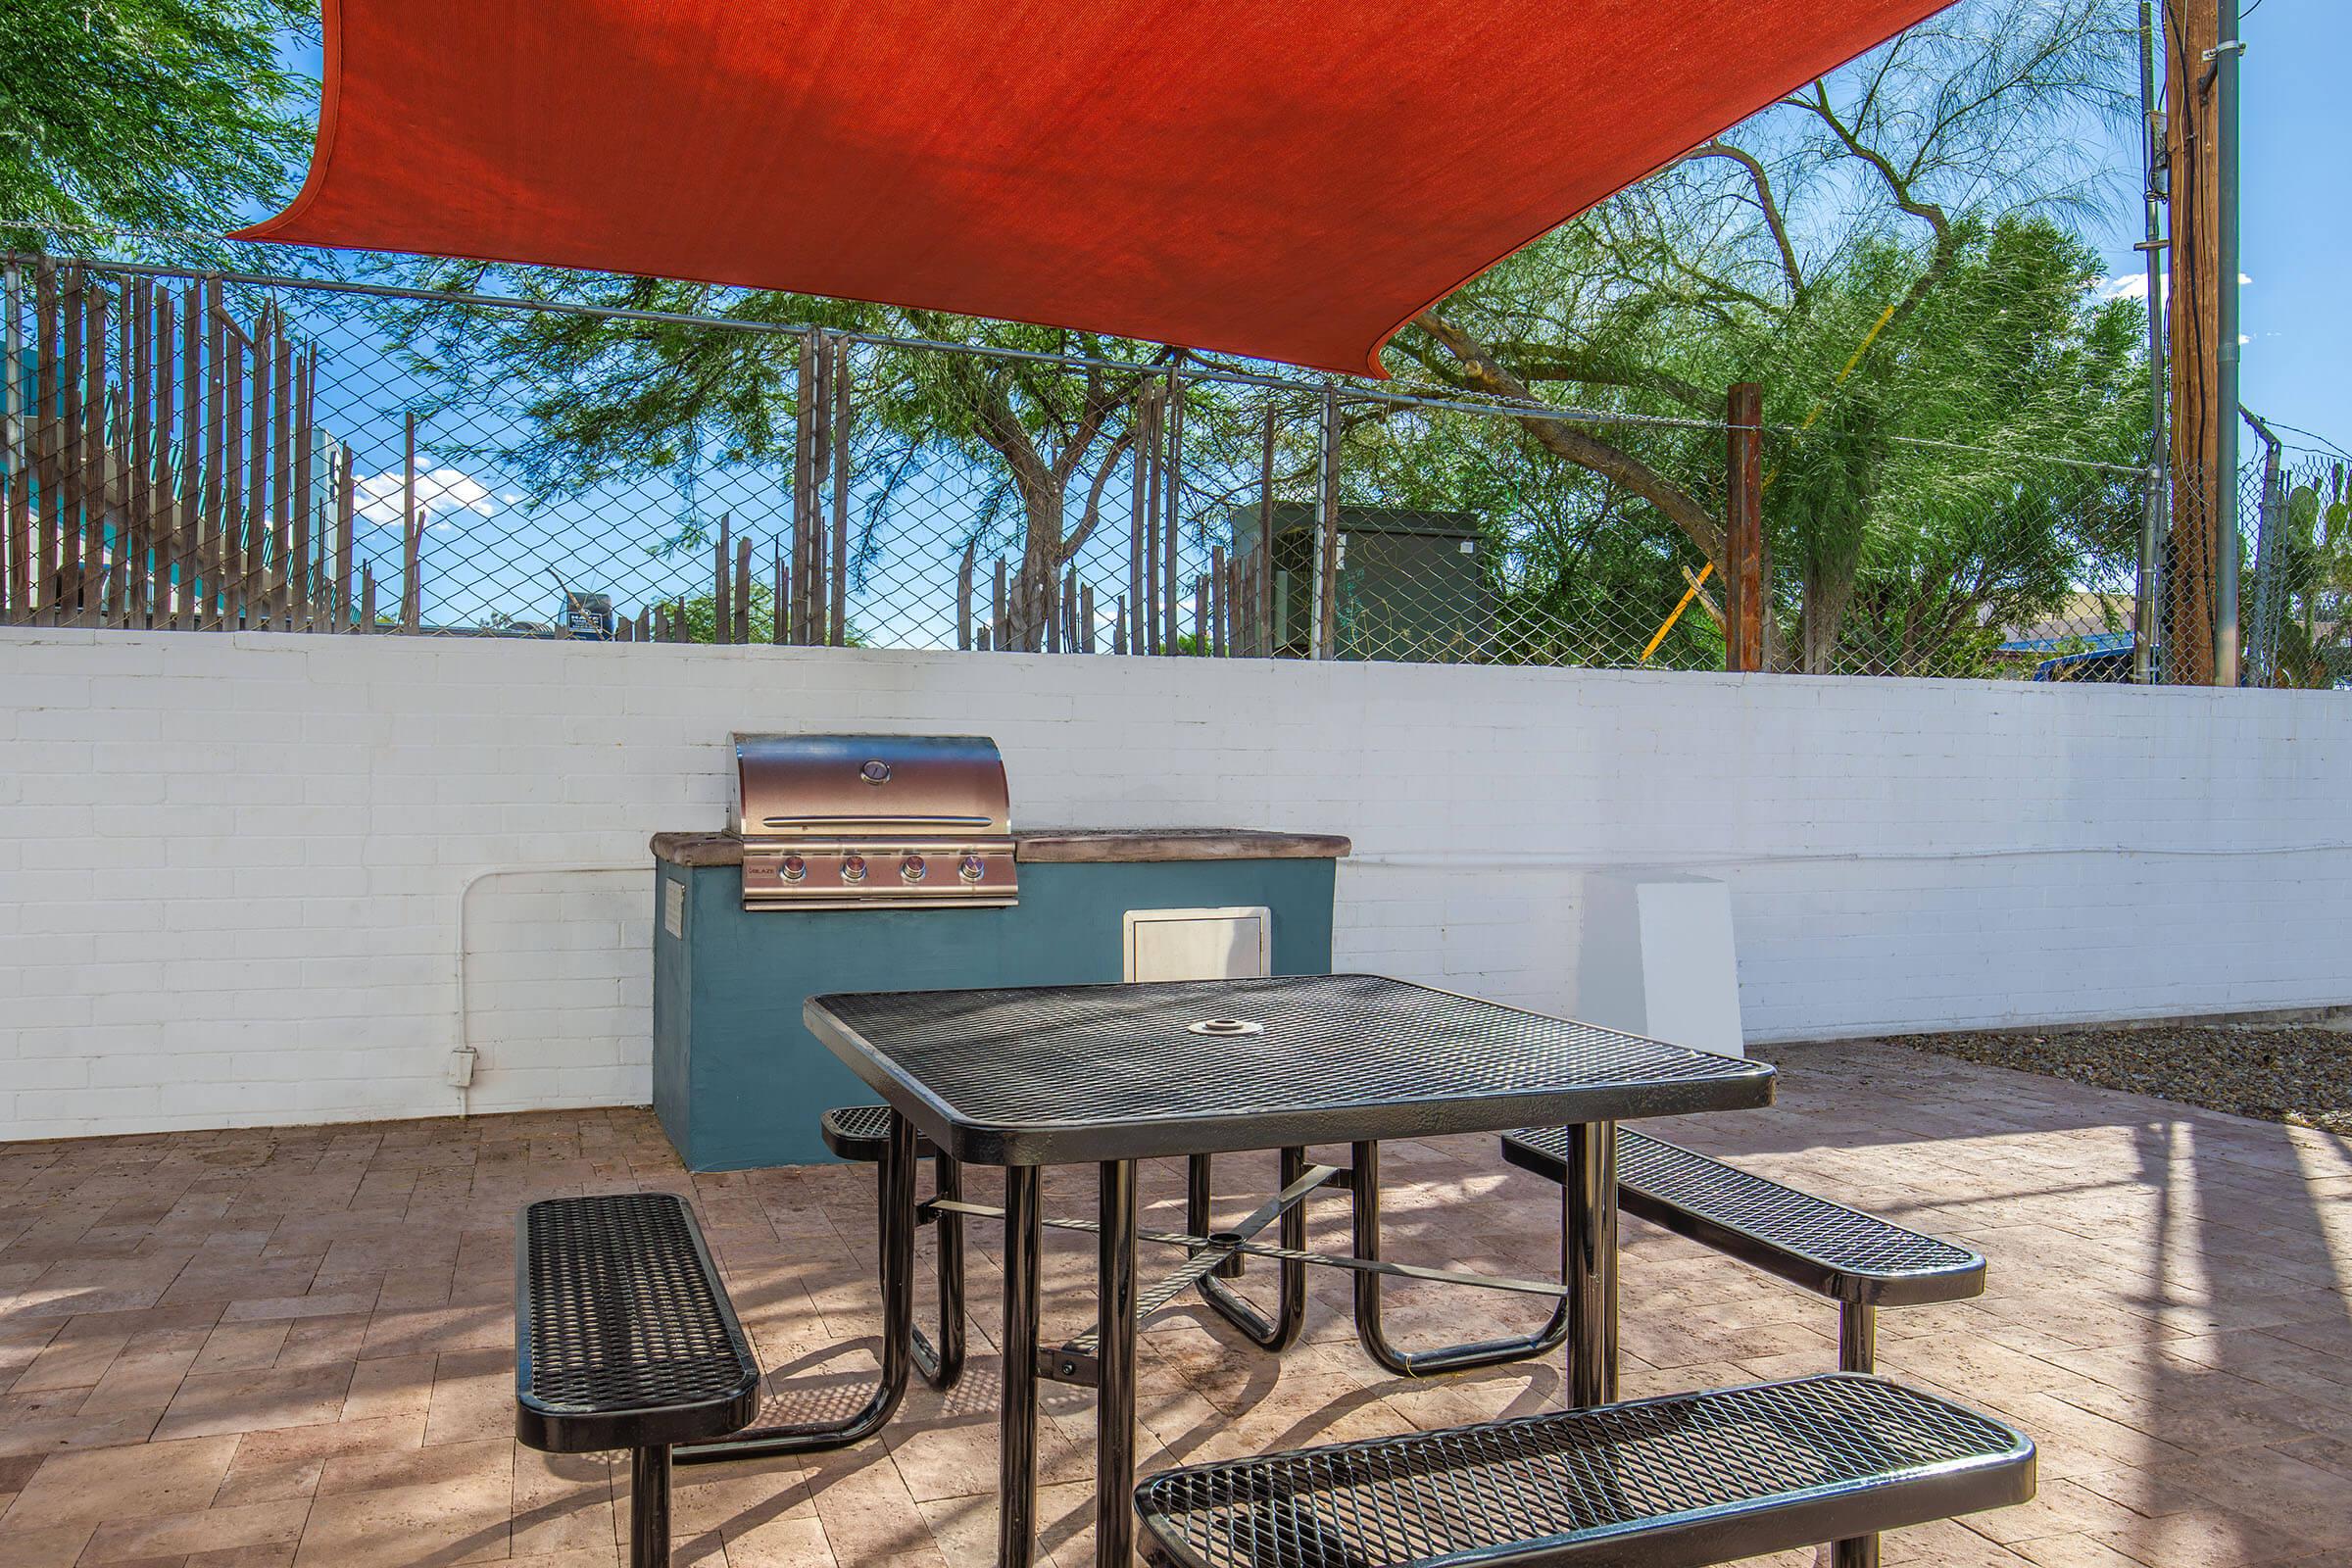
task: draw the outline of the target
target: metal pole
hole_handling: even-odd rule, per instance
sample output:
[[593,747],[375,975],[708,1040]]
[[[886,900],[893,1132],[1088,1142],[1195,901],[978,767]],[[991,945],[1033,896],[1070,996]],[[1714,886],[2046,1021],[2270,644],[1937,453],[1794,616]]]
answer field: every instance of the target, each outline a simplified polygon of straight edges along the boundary
[[674,1462],[691,1464],[828,1451],[860,1443],[888,1424],[904,1396],[913,1356],[914,1177],[920,1141],[910,1121],[894,1110],[877,1179],[877,1220],[881,1245],[882,1344],[880,1384],[865,1405],[847,1420],[749,1428],[725,1438],[671,1447]]
[[6,263],[4,282],[0,282],[0,314],[4,314],[6,368],[5,388],[0,388],[0,415],[5,420],[4,446],[7,465],[12,472],[22,474],[25,466],[19,460],[23,449],[22,425],[24,366],[22,311],[23,287],[22,269],[16,261]]
[[1163,589],[1163,620],[1162,651],[1170,658],[1180,653],[1178,594],[1184,432],[1184,384],[1177,370],[1172,368],[1169,371],[1167,436],[1163,473],[1165,519],[1162,541],[1163,557],[1160,566]]
[[2264,444],[2263,480],[2254,555],[2255,581],[2253,615],[2245,662],[2252,683],[2267,686],[2276,683],[2277,653],[2284,597],[2279,580],[2284,564],[2281,534],[2285,509],[2281,470],[2281,442],[2266,421],[2241,406],[2240,415]]
[[1041,1216],[1039,1167],[1010,1166],[1004,1175],[1004,1335],[1002,1347],[1002,1389],[1000,1414],[1000,1517],[998,1568],[1033,1568],[1036,1552],[1037,1363],[1039,1344]]
[[[1839,1370],[1866,1374],[1875,1372],[1875,1306],[1869,1304],[1846,1301],[1839,1305]],[[1832,1568],[1878,1568],[1881,1559],[1879,1536],[1874,1535],[1838,1541],[1832,1548]]]
[[1336,577],[1339,556],[1339,416],[1336,386],[1327,382],[1324,392],[1320,471],[1317,504],[1317,565],[1314,581],[1311,659],[1326,660],[1333,657],[1336,628]]
[[1112,1160],[1099,1164],[1099,1249],[1096,1419],[1097,1437],[1096,1568],[1130,1568],[1135,1534],[1136,1257],[1138,1215],[1136,1165],[1132,1160]]
[[2149,473],[2143,481],[2143,505],[2135,588],[2132,680],[2143,685],[2156,679],[2161,543],[2167,532],[2169,447],[2166,426],[2167,367],[2163,254],[2168,243],[2164,233],[2168,196],[2164,172],[2164,137],[2158,106],[2155,56],[2157,44],[2151,0],[2141,0],[2139,11],[2139,67],[2143,139],[2144,235],[2141,245],[2146,292],[2147,328]]
[[2215,125],[2218,164],[2217,292],[2219,384],[2215,589],[2215,681],[2222,686],[2236,686],[2239,673],[2237,584],[2239,552],[2237,410],[2239,406],[2240,327],[2238,281],[2240,270],[2239,195],[2239,68],[2243,45],[2238,37],[2238,0],[2219,0],[2215,62],[2218,75]]
[[631,1568],[666,1568],[671,1560],[669,1546],[671,1512],[671,1466],[669,1449],[665,1446],[639,1447],[631,1451]]
[[1574,1123],[1566,1128],[1566,1223],[1568,1230],[1568,1290],[1570,1404],[1582,1408],[1615,1402],[1617,1396],[1617,1264],[1618,1215],[1615,1122]]

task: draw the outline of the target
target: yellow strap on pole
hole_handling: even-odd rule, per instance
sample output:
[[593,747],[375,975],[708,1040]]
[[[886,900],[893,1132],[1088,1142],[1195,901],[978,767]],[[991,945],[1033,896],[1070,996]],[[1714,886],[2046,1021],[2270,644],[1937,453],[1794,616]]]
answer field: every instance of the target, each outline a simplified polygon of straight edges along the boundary
[[[1709,560],[1690,585],[1681,599],[1645,646],[1637,662],[1645,664],[1679,621],[1712,571],[1714,564]],[[1872,326],[1833,381],[1833,391],[1843,383],[1857,367],[1861,359],[1894,315],[1897,306],[1890,304]],[[1827,395],[1818,400],[1800,423],[1799,430],[1811,428],[1826,409]],[[1764,474],[1762,488],[1768,490],[1777,475],[1777,468]]]
[[1670,633],[1713,570],[1713,561],[1702,564],[1701,571],[1690,580],[1686,592],[1643,649],[1637,662],[1646,663],[1663,641]]

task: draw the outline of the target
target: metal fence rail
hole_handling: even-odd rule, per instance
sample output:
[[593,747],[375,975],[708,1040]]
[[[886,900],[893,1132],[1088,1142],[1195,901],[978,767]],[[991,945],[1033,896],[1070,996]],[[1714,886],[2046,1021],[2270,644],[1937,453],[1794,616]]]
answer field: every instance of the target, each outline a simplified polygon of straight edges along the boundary
[[[1724,514],[1727,429],[1720,422],[1546,408],[1211,364],[1137,344],[1090,357],[1012,352],[764,321],[473,296],[331,280],[23,257],[6,264],[6,423],[0,437],[0,619],[16,623],[357,633],[1722,669],[1721,585],[1707,541],[1639,492],[1548,450],[1552,429],[1602,424],[1704,518]],[[2140,617],[2142,473],[2125,465],[1916,443],[1936,474],[1936,495],[1885,497],[1870,549],[1835,571],[1774,511],[1800,506],[1807,454],[1837,432],[1785,428],[1766,435],[1767,584],[1769,667],[1824,672],[2068,679],[2180,678],[2189,643],[2173,609]],[[2340,678],[2347,528],[2342,469],[2275,456],[2249,472],[2242,623],[2249,679],[2310,684]],[[2146,579],[2211,619],[2208,575],[2159,564]]]

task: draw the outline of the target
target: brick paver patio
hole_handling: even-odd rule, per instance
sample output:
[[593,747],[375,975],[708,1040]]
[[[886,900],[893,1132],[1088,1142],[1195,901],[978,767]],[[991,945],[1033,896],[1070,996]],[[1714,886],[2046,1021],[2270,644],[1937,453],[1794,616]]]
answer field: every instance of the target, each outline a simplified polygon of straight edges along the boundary
[[[549,1458],[512,1443],[511,1224],[519,1204],[539,1196],[641,1186],[692,1191],[766,1365],[803,1409],[856,1400],[873,1360],[871,1172],[835,1167],[688,1179],[645,1111],[614,1111],[122,1138],[0,1149],[0,1563],[339,1568],[510,1560],[542,1568],[614,1564],[625,1531],[626,1468],[600,1456]],[[1790,1050],[1778,1107],[1680,1124],[1669,1135],[1984,1250],[1992,1284],[1983,1300],[1882,1315],[1884,1369],[2004,1413],[2041,1444],[2041,1498],[2029,1507],[1890,1537],[1888,1562],[2102,1568],[2352,1561],[2352,1142],[1872,1045]],[[972,1371],[950,1399],[915,1389],[886,1443],[809,1462],[679,1471],[680,1562],[742,1568],[985,1568],[994,1550],[995,1227],[974,1224]],[[1352,1347],[1343,1276],[1322,1272],[1306,1344],[1272,1361],[1180,1306],[1150,1325],[1141,1374],[1144,1468],[1544,1408],[1562,1393],[1556,1361],[1410,1385],[1383,1377]],[[1834,1311],[1824,1302],[1629,1221],[1623,1308],[1628,1395],[1808,1372],[1834,1365]],[[1533,1273],[1556,1255],[1557,1192],[1502,1166],[1490,1138],[1388,1146],[1392,1256]],[[1047,1547],[1059,1568],[1087,1563],[1091,1415],[1084,1392],[1048,1388],[1042,1448]],[[1527,1321],[1531,1302],[1412,1286],[1393,1292],[1396,1336],[1455,1339]],[[1048,1232],[1048,1333],[1088,1320],[1093,1239]],[[1147,1222],[1181,1228],[1180,1173],[1152,1172]],[[1049,1213],[1092,1213],[1091,1172],[1049,1179]],[[1226,1186],[1270,1178],[1270,1158],[1221,1161]],[[1346,1245],[1337,1203],[1317,1211],[1315,1246]]]

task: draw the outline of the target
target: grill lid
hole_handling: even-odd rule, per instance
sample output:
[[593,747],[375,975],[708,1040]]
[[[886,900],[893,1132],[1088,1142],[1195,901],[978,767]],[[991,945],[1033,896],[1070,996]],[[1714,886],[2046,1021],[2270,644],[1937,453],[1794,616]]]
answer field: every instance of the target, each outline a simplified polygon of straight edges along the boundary
[[737,765],[731,828],[744,840],[743,892],[745,906],[847,907],[1002,906],[1015,902],[1015,873],[1007,789],[1000,753],[985,736],[734,735]]
[[1011,832],[1007,787],[1001,756],[991,739],[975,736],[735,735],[737,766],[733,828],[750,843],[764,839],[859,836],[1006,836]]

